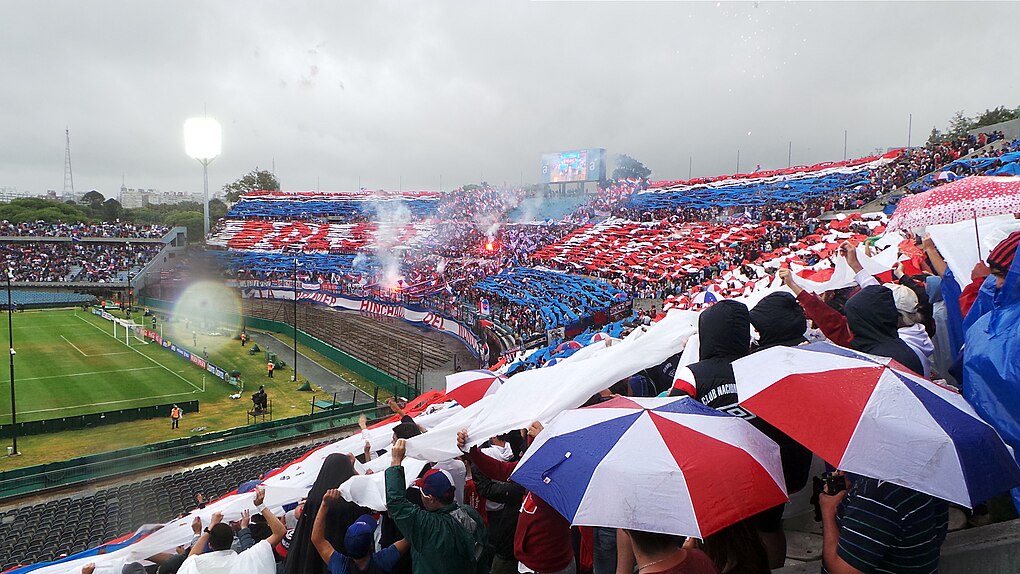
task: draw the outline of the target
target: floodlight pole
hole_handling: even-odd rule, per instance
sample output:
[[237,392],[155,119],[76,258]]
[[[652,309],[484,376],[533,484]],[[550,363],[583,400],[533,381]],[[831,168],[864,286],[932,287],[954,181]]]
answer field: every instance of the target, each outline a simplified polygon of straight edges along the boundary
[[203,243],[208,235],[210,228],[209,201],[210,202],[208,184],[208,164],[215,158],[196,158],[199,163],[203,165],[203,222],[204,228]]
[[293,361],[293,380],[295,383],[298,379],[297,359],[298,355],[298,316],[297,312],[298,292],[298,270],[299,260],[295,256],[294,263],[294,291],[293,310],[294,314],[293,331],[293,348],[294,352]]
[[[133,274],[129,272],[127,276],[127,293],[128,297],[127,310],[127,317],[130,318],[132,310],[133,300],[132,284]],[[130,243],[127,244],[130,245]]]
[[17,455],[21,453],[18,451],[17,442],[16,409],[15,384],[15,362],[14,364],[15,351],[13,345],[13,313],[11,283],[11,270],[7,269],[8,324],[9,330],[10,383],[11,397],[11,415],[12,419],[11,423],[12,433],[12,455]]

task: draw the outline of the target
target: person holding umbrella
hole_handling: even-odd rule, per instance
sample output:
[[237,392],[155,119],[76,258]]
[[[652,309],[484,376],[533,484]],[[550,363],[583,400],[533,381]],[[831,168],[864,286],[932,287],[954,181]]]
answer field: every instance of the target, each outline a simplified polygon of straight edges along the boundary
[[[750,346],[750,312],[744,304],[733,300],[722,300],[700,314],[698,324],[699,348],[699,361],[677,370],[671,396],[687,395],[714,409],[745,419],[775,441],[778,437],[774,428],[738,405],[737,389],[731,362],[749,354]],[[764,543],[767,536],[753,541],[754,547],[747,555],[749,563],[742,565],[759,571],[768,569],[769,555]],[[765,532],[775,533],[777,520],[781,532],[782,505],[779,505],[778,516],[775,508],[763,512],[761,517],[755,517],[749,525],[757,530],[758,522],[766,524]],[[779,554],[786,554],[779,547],[779,540],[773,540],[775,563],[780,560]],[[721,569],[725,564],[717,564]]]
[[681,537],[665,534],[625,529],[620,529],[621,535],[627,539],[637,561],[637,571],[642,574],[660,573],[665,574],[717,574],[719,571],[706,553],[696,548],[685,548],[680,545]]

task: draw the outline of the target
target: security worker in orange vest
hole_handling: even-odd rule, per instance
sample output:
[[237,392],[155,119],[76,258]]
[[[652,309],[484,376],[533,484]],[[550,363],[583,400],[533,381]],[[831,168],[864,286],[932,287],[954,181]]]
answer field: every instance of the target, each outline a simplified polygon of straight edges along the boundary
[[178,429],[179,421],[182,417],[182,410],[175,404],[171,410],[170,417],[171,415],[171,429]]
[[267,365],[267,373],[269,378],[273,378],[273,372],[275,368],[275,365],[273,361],[269,361]]

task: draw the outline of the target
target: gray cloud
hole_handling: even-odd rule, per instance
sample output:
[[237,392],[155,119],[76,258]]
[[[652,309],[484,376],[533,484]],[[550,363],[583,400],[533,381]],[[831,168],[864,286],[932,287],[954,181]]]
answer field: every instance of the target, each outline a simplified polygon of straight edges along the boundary
[[997,105],[1019,105],[1020,75],[1005,50],[1020,14],[1017,3],[792,3],[372,2],[37,2],[8,0],[0,20],[0,73],[6,88],[0,91],[0,185],[38,192],[63,188],[63,127],[70,126],[76,188],[116,194],[123,173],[128,187],[200,190],[201,170],[183,152],[182,121],[205,110],[224,125],[224,154],[210,166],[210,186],[215,189],[257,166],[275,169],[286,189],[354,189],[359,183],[373,188],[435,189],[483,179],[500,183],[536,182],[540,152],[598,146],[633,155],[651,167],[656,178],[685,178],[692,155],[695,176],[733,172],[739,148],[742,169],[784,167],[792,140],[794,164],[842,158],[844,129],[848,130],[850,156],[907,143],[907,115],[913,113],[915,143],[960,108],[972,114]]

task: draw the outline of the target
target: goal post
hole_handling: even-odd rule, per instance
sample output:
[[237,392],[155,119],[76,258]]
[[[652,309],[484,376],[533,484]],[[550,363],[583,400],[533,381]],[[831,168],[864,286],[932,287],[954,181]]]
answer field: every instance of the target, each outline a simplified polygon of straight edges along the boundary
[[126,346],[132,346],[132,339],[139,344],[149,344],[149,341],[146,340],[142,331],[142,326],[133,321],[121,319],[116,319],[113,321],[114,327],[114,337],[119,339],[117,326],[119,325],[123,334],[123,341]]
[[150,342],[144,337],[143,330],[143,326],[135,324],[129,328],[135,340],[140,343],[146,345]]

